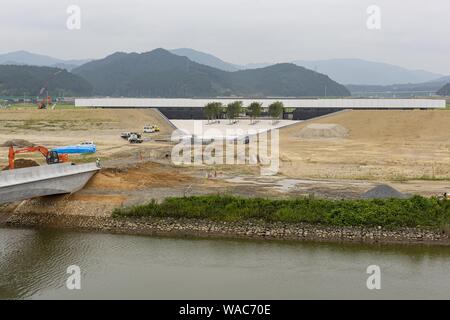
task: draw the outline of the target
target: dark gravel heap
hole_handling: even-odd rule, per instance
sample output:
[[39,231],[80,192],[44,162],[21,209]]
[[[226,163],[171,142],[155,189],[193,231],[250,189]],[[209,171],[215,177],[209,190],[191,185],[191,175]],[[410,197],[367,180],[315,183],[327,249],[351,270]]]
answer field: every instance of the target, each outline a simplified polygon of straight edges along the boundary
[[405,194],[402,193],[388,185],[379,185],[364,193],[362,196],[363,199],[382,199],[391,198],[404,199],[409,198],[409,195]]
[[[39,165],[36,161],[29,159],[16,159],[14,162],[14,168],[17,169],[32,167],[39,166]],[[9,166],[7,166],[3,168],[3,171],[8,170],[9,170]]]

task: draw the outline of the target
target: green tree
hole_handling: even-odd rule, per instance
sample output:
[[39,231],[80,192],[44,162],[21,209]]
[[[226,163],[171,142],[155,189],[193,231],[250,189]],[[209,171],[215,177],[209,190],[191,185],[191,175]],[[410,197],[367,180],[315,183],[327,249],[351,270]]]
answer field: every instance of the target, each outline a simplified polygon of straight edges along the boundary
[[261,115],[262,109],[262,103],[256,102],[252,102],[248,107],[249,114],[251,118],[251,123],[253,123],[255,119]]
[[204,113],[208,120],[208,122],[209,124],[210,120],[216,119],[220,117],[223,111],[223,107],[222,103],[218,102],[212,102],[205,105],[204,109]]
[[227,105],[227,108],[226,113],[229,120],[231,121],[237,118],[242,111],[243,105],[242,101],[236,101]]
[[224,107],[222,103],[218,102],[214,103],[214,108],[213,106],[214,112],[214,116],[217,120],[218,119],[222,117]]
[[278,101],[273,103],[269,106],[269,110],[268,111],[271,118],[272,116],[272,119],[280,119],[283,114],[284,110],[284,106],[282,102]]
[[212,118],[213,120],[214,114],[214,103],[207,103],[209,104],[205,105],[203,110],[206,117],[209,123]]

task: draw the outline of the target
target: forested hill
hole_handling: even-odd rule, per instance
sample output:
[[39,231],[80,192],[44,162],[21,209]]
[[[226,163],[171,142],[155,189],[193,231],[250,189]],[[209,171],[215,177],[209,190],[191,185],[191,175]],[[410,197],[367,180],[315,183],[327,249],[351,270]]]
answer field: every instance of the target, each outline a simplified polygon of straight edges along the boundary
[[52,96],[92,96],[93,88],[89,82],[82,78],[65,70],[56,68],[32,66],[18,65],[0,65],[0,96],[37,96],[42,87],[48,82],[48,93]]
[[74,73],[84,78],[94,86],[94,94],[103,96],[146,97],[203,97],[226,96],[280,97],[321,96],[349,96],[350,92],[343,86],[332,80],[328,76],[291,64],[281,64],[259,69],[228,72],[194,62],[185,57],[175,55],[164,49],[157,49],[150,52],[140,54],[136,53],[115,53],[103,59],[87,63],[73,70]]
[[438,95],[443,96],[450,96],[450,83],[448,83],[440,89],[437,93]]

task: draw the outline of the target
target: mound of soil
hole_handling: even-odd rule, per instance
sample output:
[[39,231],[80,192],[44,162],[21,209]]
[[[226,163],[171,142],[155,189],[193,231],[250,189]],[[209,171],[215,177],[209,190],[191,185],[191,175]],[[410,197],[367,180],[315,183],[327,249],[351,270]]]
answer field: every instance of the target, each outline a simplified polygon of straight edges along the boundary
[[22,139],[13,139],[11,140],[6,141],[1,145],[0,146],[3,147],[8,147],[12,146],[22,148],[27,147],[34,146],[34,144],[26,140]]
[[105,169],[93,177],[88,183],[87,188],[98,190],[138,190],[143,188],[156,187],[168,187],[182,185],[191,181],[191,177],[182,173],[178,170],[175,170],[171,167],[153,163],[149,163],[125,169],[116,169],[118,168]]
[[409,197],[409,195],[404,194],[395,189],[390,186],[386,185],[379,185],[363,194],[362,197],[364,199],[385,199],[390,198],[405,199]]
[[[14,168],[17,169],[40,166],[39,165],[36,161],[29,159],[16,159],[14,162]],[[9,170],[9,166],[7,166],[2,169],[4,170]]]
[[310,139],[331,138],[343,138],[347,137],[349,133],[348,129],[338,124],[310,124],[301,130],[297,136],[304,139]]

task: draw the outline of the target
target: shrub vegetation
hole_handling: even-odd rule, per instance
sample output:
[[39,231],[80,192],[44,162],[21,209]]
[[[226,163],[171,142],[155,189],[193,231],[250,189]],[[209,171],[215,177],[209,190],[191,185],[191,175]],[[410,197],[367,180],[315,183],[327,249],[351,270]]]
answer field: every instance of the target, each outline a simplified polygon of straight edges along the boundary
[[161,217],[204,219],[208,219],[216,221],[229,221],[260,220],[265,222],[304,223],[338,226],[381,226],[390,228],[401,227],[424,227],[441,228],[450,225],[450,201],[416,196],[408,199],[332,200],[308,198],[301,198],[280,200],[257,198],[244,198],[232,196],[209,195],[180,198],[168,198],[161,203],[153,201],[148,204],[125,208],[121,208],[114,211],[114,216],[141,217]]

